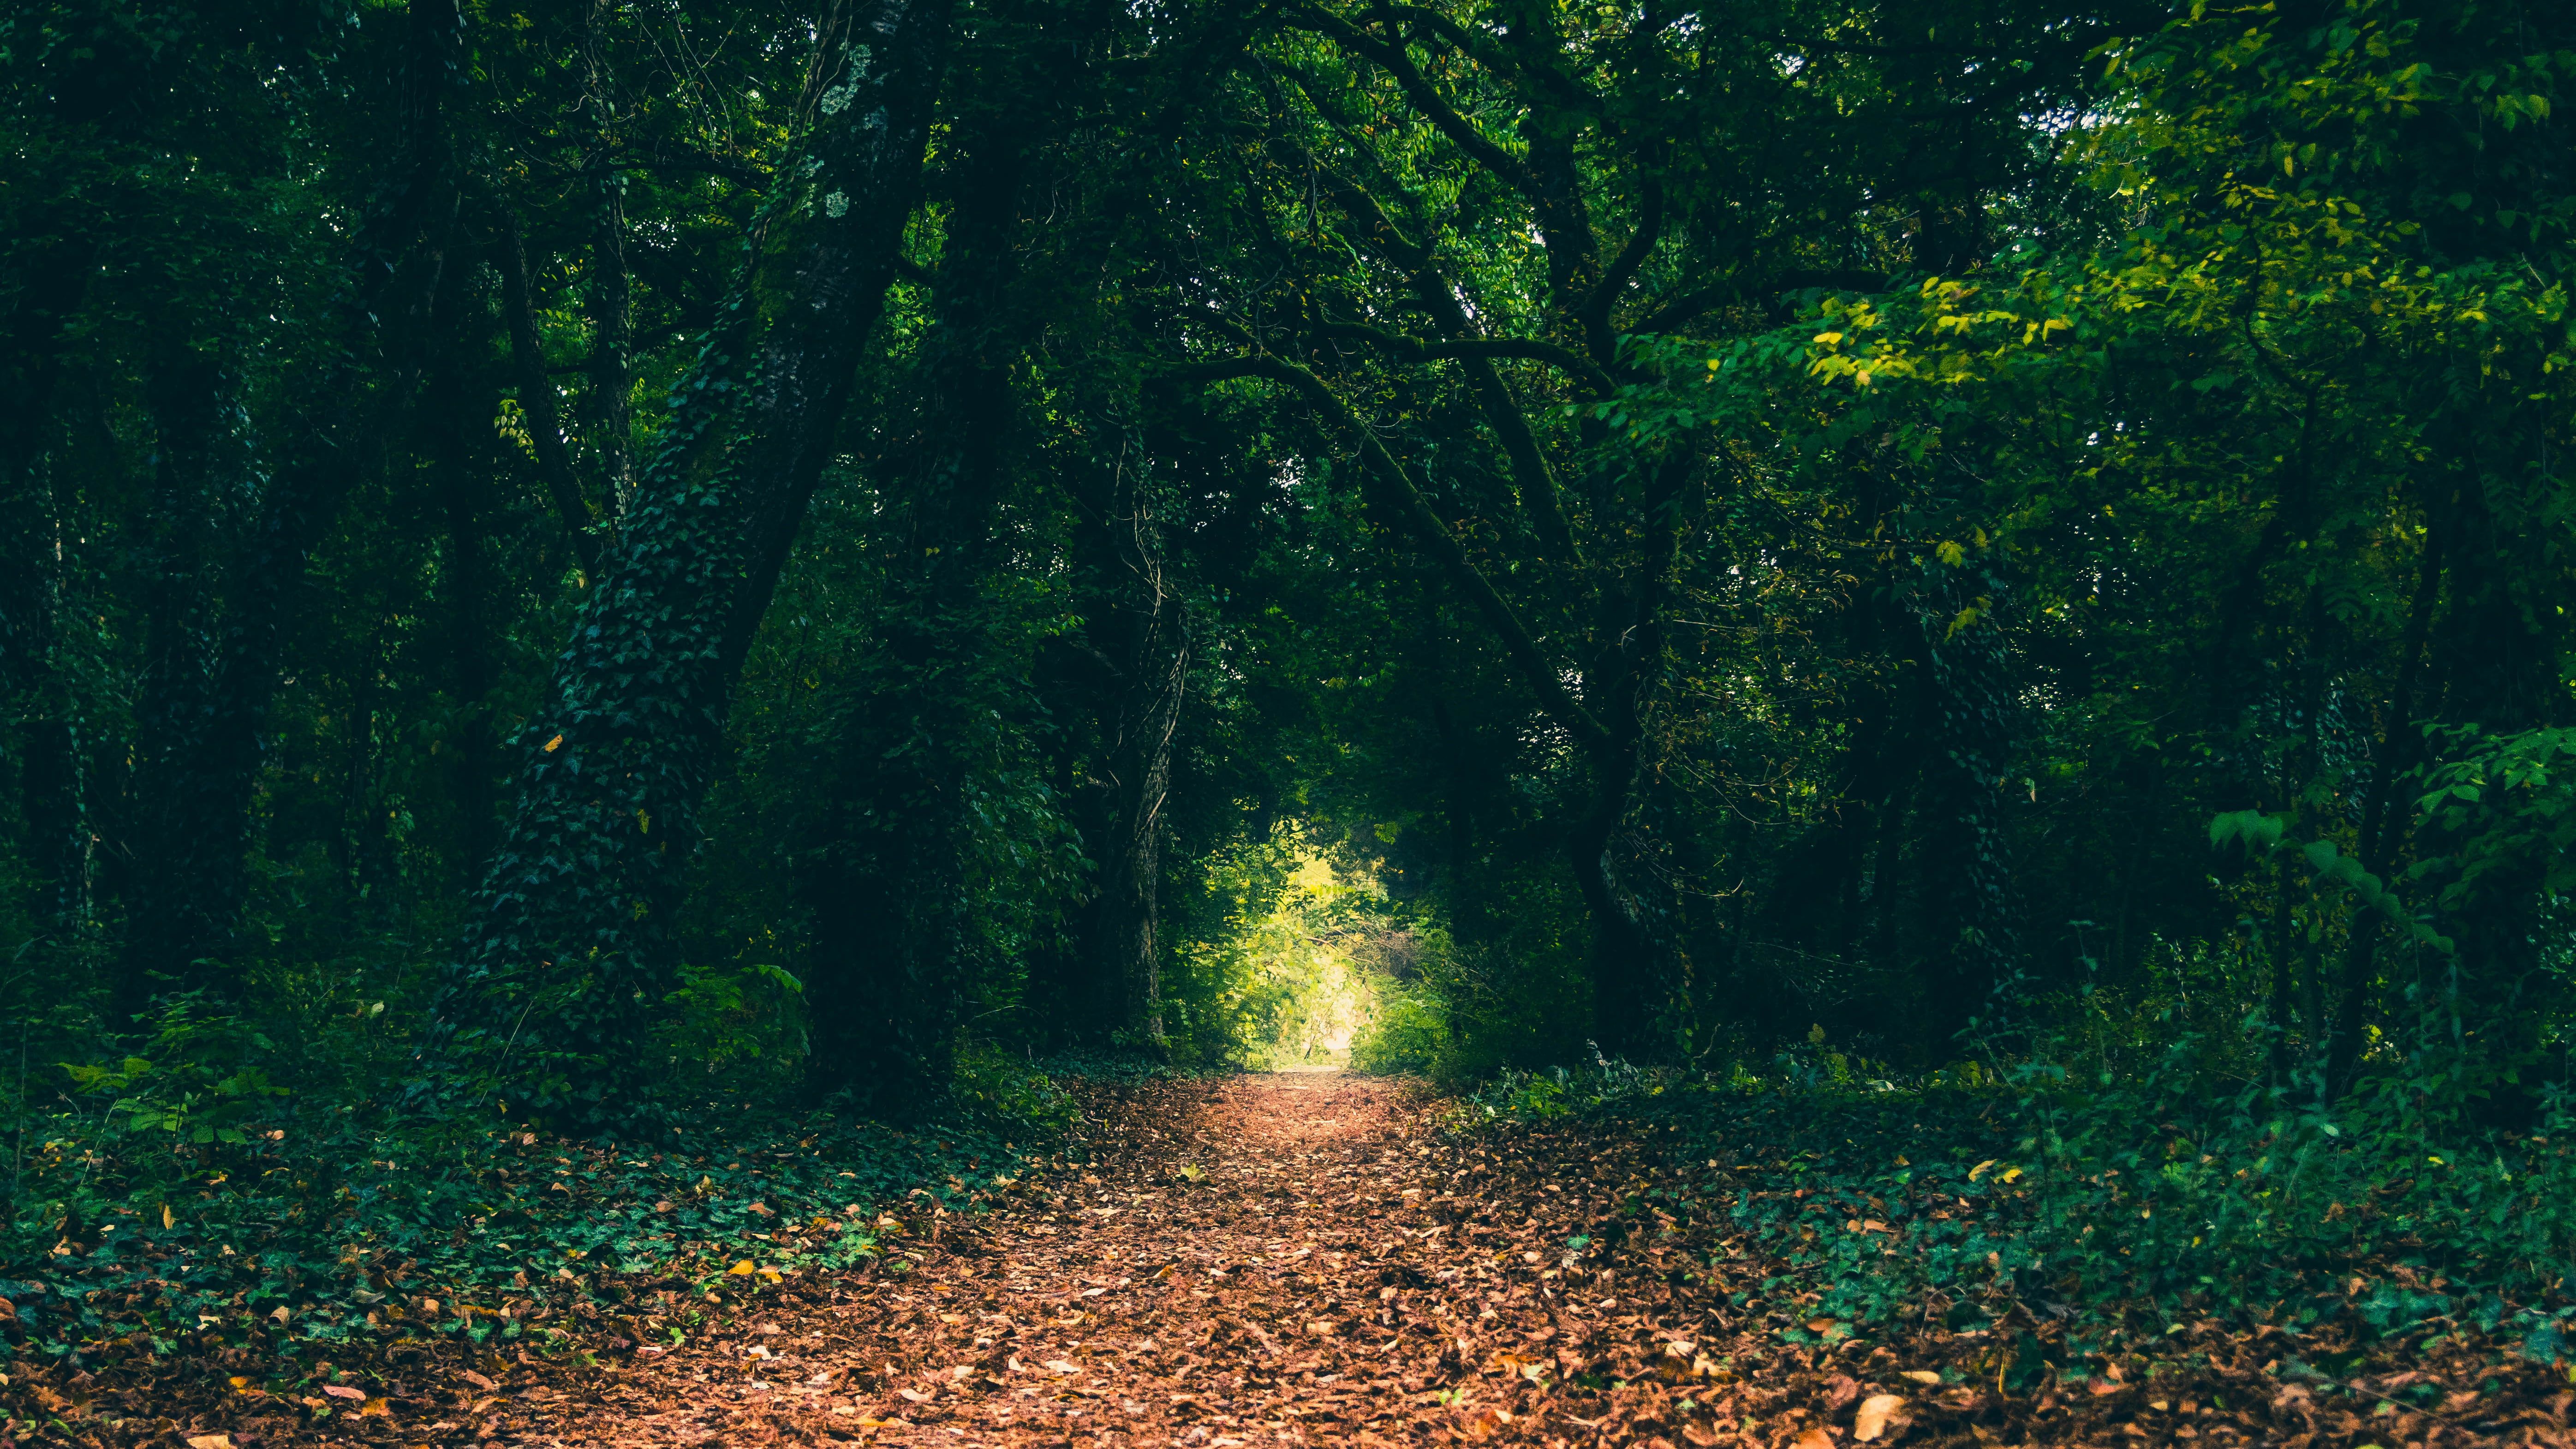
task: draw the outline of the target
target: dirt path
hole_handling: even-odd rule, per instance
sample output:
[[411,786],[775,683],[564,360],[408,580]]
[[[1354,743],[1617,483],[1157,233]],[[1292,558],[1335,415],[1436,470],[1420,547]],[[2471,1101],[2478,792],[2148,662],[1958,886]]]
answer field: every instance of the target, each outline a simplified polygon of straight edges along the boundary
[[[1765,1239],[1705,1186],[1721,1165],[1680,1163],[1656,1127],[1527,1129],[1455,1138],[1433,1131],[1436,1107],[1390,1084],[1326,1074],[1164,1084],[1094,1092],[1088,1171],[1018,1185],[992,1213],[911,1219],[879,1273],[791,1279],[745,1300],[654,1290],[596,1326],[657,1342],[678,1328],[685,1344],[549,1357],[486,1355],[484,1372],[447,1365],[440,1390],[293,1430],[272,1420],[244,1422],[228,1449],[362,1443],[370,1446],[1035,1445],[1120,1449],[1298,1445],[1810,1449],[2116,1443],[2202,1449],[2468,1443],[2567,1445],[2570,1403],[2551,1365],[2513,1361],[2462,1334],[2385,1353],[2373,1385],[2347,1393],[2281,1370],[2294,1352],[2330,1356],[2344,1338],[2179,1323],[2152,1337],[2154,1353],[2060,1350],[2061,1363],[2025,1361],[2059,1325],[2000,1292],[1985,1303],[1997,1327],[1951,1329],[1935,1307],[1862,1336],[1822,1316],[1812,1271],[1776,1256],[1829,1232],[1885,1232],[1804,1186],[1770,1190],[1757,1207],[1791,1216]],[[2420,1383],[2448,1396],[2401,1408],[2391,1396]]]
[[[661,1445],[864,1438],[887,1444],[1233,1445],[1520,1438],[1540,1429],[1496,1391],[1458,1393],[1453,1382],[1474,1358],[1510,1351],[1501,1384],[1531,1390],[1512,1370],[1548,1359],[1553,1315],[1496,1311],[1532,1299],[1531,1285],[1489,1281],[1492,1254],[1470,1264],[1449,1224],[1421,1111],[1392,1086],[1341,1075],[1279,1075],[1138,1089],[1093,1142],[1097,1166],[1077,1181],[953,1232],[909,1274],[838,1285],[829,1302],[779,1306],[625,1371],[583,1398],[527,1403],[493,1429],[520,1443]],[[1595,1290],[1578,1309],[1543,1281],[1536,1297],[1577,1315],[1617,1310]]]
[[[1091,1090],[1088,1169],[1007,1186],[990,1212],[943,1217],[922,1193],[877,1222],[890,1251],[873,1273],[640,1277],[559,1310],[582,1327],[547,1353],[504,1342],[426,1344],[387,1324],[376,1355],[281,1386],[240,1346],[194,1355],[136,1335],[92,1348],[97,1370],[16,1358],[1,1381],[0,1449],[60,1442],[95,1449],[484,1449],[581,1445],[1035,1445],[1109,1449],[1306,1445],[1667,1449],[1975,1449],[2011,1445],[2330,1449],[2464,1443],[2571,1446],[2576,1371],[2447,1319],[2406,1337],[2369,1338],[2349,1315],[2331,1324],[2081,1321],[2025,1303],[2012,1276],[1997,1274],[1964,1316],[1940,1293],[1865,1325],[1829,1317],[1827,1290],[1883,1286],[1865,1256],[1819,1252],[1952,1223],[1973,1204],[1939,1191],[1879,1199],[1685,1155],[1673,1122],[1568,1118],[1467,1135],[1434,1131],[1439,1107],[1392,1085],[1324,1073]],[[771,1244],[801,1244],[821,1220],[773,1227]]]

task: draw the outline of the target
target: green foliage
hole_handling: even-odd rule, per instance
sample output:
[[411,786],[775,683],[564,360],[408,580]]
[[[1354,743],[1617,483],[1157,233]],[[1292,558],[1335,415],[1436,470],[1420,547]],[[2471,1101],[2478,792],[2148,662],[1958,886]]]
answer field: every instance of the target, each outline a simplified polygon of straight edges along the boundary
[[1451,1041],[1446,998],[1427,983],[1390,981],[1378,985],[1375,1015],[1350,1047],[1350,1067],[1359,1072],[1384,1075],[1429,1075],[1443,1063]]
[[[408,1340],[557,1347],[590,1340],[668,1289],[695,1300],[753,1301],[787,1277],[878,1260],[897,1265],[924,1211],[968,1208],[978,1195],[1015,1176],[1066,1119],[1060,1099],[1026,1083],[979,1125],[953,1124],[920,1135],[736,1110],[691,1123],[653,1148],[612,1148],[464,1121],[389,1132],[345,1108],[274,1109],[246,1133],[181,1146],[99,1137],[86,1110],[35,1117],[9,1226],[10,1296],[37,1351],[91,1364],[126,1353],[241,1347],[312,1359]],[[1033,1118],[1001,1114],[1040,1103]]]
[[1655,1193],[1660,1209],[1762,1244],[1792,1268],[1762,1296],[1816,1294],[1798,1316],[1831,1319],[1864,1336],[1900,1317],[1948,1311],[1953,1327],[1973,1326],[2021,1301],[2075,1314],[2089,1331],[2158,1336],[2169,1323],[2202,1316],[2298,1331],[2343,1317],[2392,1336],[2444,1316],[2550,1324],[2576,1256],[2576,1152],[2566,1134],[2576,1123],[2562,1105],[2529,1137],[2479,1128],[2462,1099],[2394,1078],[2327,1108],[2306,1083],[2294,1090],[2213,1080],[2208,1064],[2231,1056],[2182,1029],[2142,1073],[2091,1073],[2079,1051],[2015,1062],[2003,1078],[1949,1071],[1944,1082],[1898,1086],[1787,1075],[1644,1073],[1609,1062],[1583,1073],[1516,1074],[1479,1093],[1455,1120],[1462,1130],[1515,1130],[1580,1112],[1603,1124],[1633,1124],[1679,1170],[1684,1185]]
[[952,1092],[953,1103],[973,1120],[1041,1142],[1068,1133],[1080,1119],[1079,1107],[1057,1079],[1065,1075],[1093,1076],[1089,1071],[1067,1072],[1065,1063],[1051,1060],[1043,1070],[1027,1059],[1016,1059],[1007,1052],[988,1047],[959,1055]]

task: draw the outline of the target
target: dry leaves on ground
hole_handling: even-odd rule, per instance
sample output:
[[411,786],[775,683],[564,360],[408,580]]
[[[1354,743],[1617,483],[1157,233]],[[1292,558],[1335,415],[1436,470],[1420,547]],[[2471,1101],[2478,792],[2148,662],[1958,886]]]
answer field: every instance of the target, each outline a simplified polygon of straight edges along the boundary
[[679,1345],[647,1344],[587,1366],[574,1355],[410,1363],[379,1394],[335,1385],[298,1407],[244,1388],[208,1402],[214,1368],[175,1364],[156,1383],[115,1385],[21,1373],[11,1400],[102,1446],[180,1437],[196,1449],[318,1443],[727,1445],[765,1442],[1127,1446],[1566,1444],[1833,1449],[1849,1444],[2232,1444],[2567,1443],[2568,1399],[2544,1366],[2497,1367],[2461,1345],[2431,1345],[2403,1378],[2468,1386],[2427,1408],[2383,1378],[2329,1399],[2277,1376],[2278,1350],[2216,1328],[2177,1336],[2153,1381],[2050,1377],[2025,1396],[1998,1389],[2003,1331],[1950,1333],[1934,1322],[1871,1343],[1825,1323],[1822,1343],[1782,1343],[1798,1305],[1763,1303],[1766,1264],[1712,1254],[1685,1226],[1638,1205],[1665,1170],[1641,1135],[1572,1128],[1462,1144],[1439,1135],[1432,1106],[1395,1085],[1329,1074],[1097,1089],[1088,1162],[970,1222],[934,1215],[910,1223],[904,1271],[790,1279],[738,1303],[661,1301],[633,1327],[684,1326]]

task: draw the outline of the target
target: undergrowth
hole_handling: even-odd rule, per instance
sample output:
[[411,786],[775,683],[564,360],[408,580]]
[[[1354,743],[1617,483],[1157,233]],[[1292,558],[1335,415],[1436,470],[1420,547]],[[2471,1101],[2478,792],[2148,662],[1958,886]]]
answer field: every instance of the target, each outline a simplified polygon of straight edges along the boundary
[[1654,1071],[1600,1059],[1580,1069],[1504,1074],[1457,1103],[1452,1127],[1469,1133],[1584,1120],[1643,1134],[1672,1167],[1671,1185],[1641,1187],[1629,1205],[1640,1220],[1705,1225],[1709,1270],[1734,1274],[1759,1264],[1810,1307],[1777,1333],[1791,1345],[1851,1336],[1934,1314],[1955,1331],[2011,1314],[2139,1340],[2206,1318],[2297,1333],[2332,1322],[2377,1339],[2428,1327],[2471,1325],[2515,1337],[2527,1356],[2547,1363],[2576,1348],[2576,1117],[2565,1095],[2545,1094],[2528,1131],[2480,1126],[2476,1096],[2434,1076],[2383,1072],[2328,1107],[2310,1082],[2213,1084],[2199,1068],[2210,1043],[2175,1038],[2158,1066],[2130,1075],[2075,1073],[2043,1056],[1995,1068],[1967,1065],[1908,1083],[1868,1077],[1821,1047],[1786,1054],[1768,1073]]
[[966,1054],[943,1117],[904,1129],[754,1100],[713,1101],[681,1116],[670,1136],[642,1144],[573,1140],[487,1113],[400,1120],[336,1094],[286,1092],[256,1065],[264,1044],[246,1027],[177,1017],[166,1024],[156,1055],[74,1067],[56,1108],[22,1107],[0,1261],[0,1320],[13,1315],[22,1350],[88,1368],[125,1356],[205,1353],[229,1362],[305,1362],[452,1349],[475,1353],[636,1348],[648,1299],[663,1333],[817,1271],[857,1268],[903,1274],[917,1236],[1031,1171],[1067,1140],[1079,1117],[1072,1095],[1051,1073],[1000,1054]]

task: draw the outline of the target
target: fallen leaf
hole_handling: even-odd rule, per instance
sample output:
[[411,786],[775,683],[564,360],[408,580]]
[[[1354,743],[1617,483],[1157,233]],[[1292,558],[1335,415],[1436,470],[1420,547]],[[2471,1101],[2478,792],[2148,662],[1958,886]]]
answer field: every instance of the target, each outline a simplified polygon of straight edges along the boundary
[[1801,1433],[1791,1444],[1790,1449],[1835,1449],[1833,1437],[1829,1431],[1820,1426],[1813,1426]]
[[322,1391],[333,1398],[363,1400],[368,1397],[363,1390],[345,1385],[324,1385]]
[[1904,1371],[1900,1376],[1908,1380],[1925,1385],[1939,1385],[1943,1380],[1938,1372],[1923,1370]]
[[1044,1361],[1042,1366],[1050,1372],[1063,1377],[1080,1373],[1079,1367],[1072,1362],[1060,1360]]
[[749,1260],[743,1260],[735,1264],[727,1271],[730,1276],[752,1276],[757,1270],[756,1264]]
[[380,1397],[370,1397],[365,1399],[358,1411],[361,1416],[389,1416],[390,1410],[387,1401]]
[[497,1382],[479,1372],[468,1369],[460,1376],[466,1381],[487,1392],[498,1389]]
[[185,1441],[191,1449],[235,1449],[234,1443],[227,1433],[214,1433],[202,1435],[189,1436]]
[[1905,1411],[1909,1402],[1900,1395],[1880,1394],[1871,1396],[1863,1401],[1855,1417],[1853,1436],[1856,1441],[1867,1442],[1880,1438],[1892,1425],[1901,1429],[1908,1421]]

